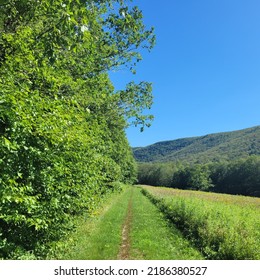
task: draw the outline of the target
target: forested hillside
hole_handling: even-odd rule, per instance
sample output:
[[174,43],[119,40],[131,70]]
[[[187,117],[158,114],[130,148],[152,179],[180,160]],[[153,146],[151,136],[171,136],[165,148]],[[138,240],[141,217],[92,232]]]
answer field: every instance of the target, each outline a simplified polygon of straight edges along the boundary
[[142,59],[138,48],[151,49],[154,43],[153,30],[146,29],[142,21],[142,12],[136,7],[129,8],[121,1],[111,0],[99,1],[45,0],[41,1],[23,0],[12,0],[0,2],[0,235],[0,258],[18,258],[30,252],[41,258],[51,242],[57,240],[73,227],[73,216],[92,211],[105,194],[118,188],[118,182],[133,182],[136,177],[136,168],[133,156],[124,132],[129,119],[143,128],[152,117],[142,115],[142,110],[151,106],[152,100],[150,82],[129,83],[124,90],[116,92],[109,78],[109,71],[124,66],[134,72],[136,63]]
[[254,127],[236,131],[222,133],[210,134],[205,136],[180,139],[160,142],[144,147],[133,148],[135,159],[140,162],[157,162],[180,161],[203,163],[215,161],[227,160],[231,160],[252,155],[260,155],[260,126]]
[[223,133],[212,134],[200,137],[187,138],[170,141],[161,142],[142,148],[133,148],[136,160],[140,161],[138,169],[138,180],[140,184],[144,184],[156,186],[166,186],[176,188],[219,192],[224,193],[256,196],[260,197],[260,126],[250,128],[238,131]]

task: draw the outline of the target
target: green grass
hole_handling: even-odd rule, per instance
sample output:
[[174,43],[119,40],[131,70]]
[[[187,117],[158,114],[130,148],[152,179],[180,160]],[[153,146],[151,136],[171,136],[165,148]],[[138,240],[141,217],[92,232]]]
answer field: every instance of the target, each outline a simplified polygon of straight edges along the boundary
[[101,210],[95,215],[85,220],[83,219],[78,221],[77,229],[70,237],[67,241],[63,243],[60,249],[56,250],[51,258],[58,259],[93,260],[98,260],[117,259],[117,255],[121,244],[121,237],[122,227],[126,214],[129,198],[131,194],[131,188],[128,187],[123,193],[117,194],[113,194],[109,201],[108,200]]
[[144,189],[146,194],[169,219],[194,243],[203,253],[207,259],[260,259],[260,220],[259,205],[260,199],[253,198],[249,200],[247,197],[218,194],[214,194],[192,191],[187,191],[156,187],[150,187],[146,186]]
[[172,259],[203,259],[202,255],[195,249],[191,245],[180,233],[178,230],[167,222],[162,214],[155,205],[152,204],[149,199],[142,194],[140,188],[134,188],[133,201],[133,218],[131,231],[130,235],[131,239],[131,249],[130,253],[131,259],[159,260]]
[[[50,255],[49,259],[101,260],[112,260],[118,258],[122,241],[122,230],[128,217],[127,213],[130,204],[132,206],[129,225],[129,240],[130,248],[127,254],[127,259],[142,259],[146,260],[167,259],[203,259],[202,255],[195,249],[190,244],[180,233],[177,229],[169,224],[155,205],[150,202],[148,198],[143,195],[140,188],[132,187],[127,187],[121,194],[113,194],[110,198],[96,214],[84,220],[83,217],[78,221],[76,231],[72,233],[68,239],[62,242]],[[128,204],[131,198],[132,203]]]

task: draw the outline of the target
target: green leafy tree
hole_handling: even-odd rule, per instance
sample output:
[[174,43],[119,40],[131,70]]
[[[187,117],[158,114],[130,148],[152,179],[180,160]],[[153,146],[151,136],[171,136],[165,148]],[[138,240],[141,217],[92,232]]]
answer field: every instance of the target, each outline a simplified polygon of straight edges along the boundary
[[87,211],[92,211],[103,195],[112,189],[116,181],[133,182],[136,175],[136,168],[132,153],[124,133],[128,120],[135,118],[135,123],[145,127],[147,117],[142,117],[142,110],[151,106],[151,85],[143,81],[140,85],[129,84],[125,90],[116,93],[108,75],[109,70],[125,65],[135,72],[135,65],[141,58],[138,48],[152,48],[154,41],[153,29],[147,30],[142,21],[142,12],[136,7],[129,8],[123,1],[96,0],[92,1],[52,0],[35,1],[29,0],[12,0],[0,2],[0,165],[1,174],[0,199],[0,258],[17,258],[28,250],[42,256],[49,243],[58,239],[72,227],[72,216]]
[[189,178],[188,183],[190,189],[200,190],[205,191],[207,191],[213,186],[210,177],[210,173],[208,169],[207,165],[194,165],[190,170]]

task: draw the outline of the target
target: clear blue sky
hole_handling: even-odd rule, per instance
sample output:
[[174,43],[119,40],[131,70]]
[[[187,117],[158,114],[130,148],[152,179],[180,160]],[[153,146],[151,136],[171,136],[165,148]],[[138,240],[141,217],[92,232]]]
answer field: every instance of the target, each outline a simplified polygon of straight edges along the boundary
[[138,128],[127,128],[128,139],[131,146],[145,146],[156,142],[186,137],[197,136],[218,132],[242,129],[260,124],[260,0],[134,0],[135,4],[143,11],[146,27],[154,26],[157,39],[156,45],[151,53],[145,53],[142,61],[137,67],[137,75],[132,75],[123,70],[110,75],[117,89],[122,88],[125,83],[132,80],[138,82],[144,80],[153,83],[154,104],[151,112],[155,117],[152,126],[141,133]]

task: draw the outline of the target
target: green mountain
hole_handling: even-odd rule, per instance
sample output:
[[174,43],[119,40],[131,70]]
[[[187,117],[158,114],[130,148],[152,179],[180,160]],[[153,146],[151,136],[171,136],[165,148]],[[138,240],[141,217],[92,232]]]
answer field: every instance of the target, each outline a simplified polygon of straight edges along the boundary
[[204,163],[211,161],[230,160],[243,157],[250,155],[260,155],[260,126],[255,126],[255,127],[229,132],[210,134],[204,136],[178,139],[176,140],[159,142],[145,147],[137,147],[132,149],[135,157],[138,162],[157,162],[180,161],[184,161]]

